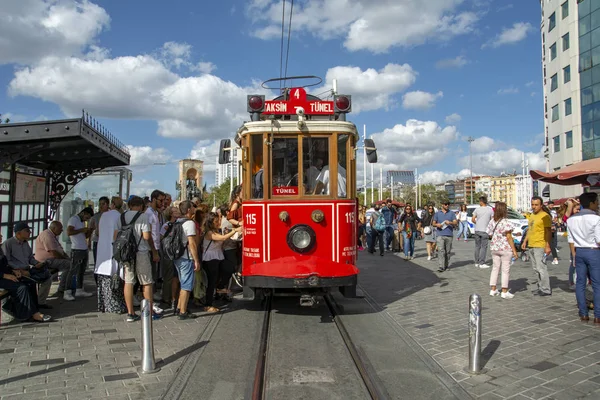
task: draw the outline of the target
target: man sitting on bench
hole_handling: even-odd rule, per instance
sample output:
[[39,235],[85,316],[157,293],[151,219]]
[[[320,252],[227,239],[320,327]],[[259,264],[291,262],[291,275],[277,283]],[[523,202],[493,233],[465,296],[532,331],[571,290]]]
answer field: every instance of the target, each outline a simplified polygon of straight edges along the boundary
[[[22,281],[26,279],[25,275],[26,271],[18,269],[14,270],[9,267],[7,259],[0,248],[0,289],[6,290],[10,293],[12,306],[7,310],[20,320],[31,320],[37,322],[46,322],[51,320],[51,316],[42,314],[39,312],[36,300],[35,287]],[[0,244],[2,244],[2,236],[0,233]]]

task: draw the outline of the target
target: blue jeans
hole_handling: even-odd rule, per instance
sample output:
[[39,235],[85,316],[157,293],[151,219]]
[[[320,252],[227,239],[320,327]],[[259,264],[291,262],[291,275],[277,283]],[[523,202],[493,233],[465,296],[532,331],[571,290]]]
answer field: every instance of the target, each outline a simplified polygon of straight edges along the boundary
[[178,278],[179,276],[181,290],[189,291],[189,292],[193,291],[195,274],[194,273],[194,261],[183,257],[174,261],[177,272]]
[[392,225],[386,225],[385,232],[384,230],[385,237],[384,235],[385,241],[385,246],[386,250],[389,250],[394,237],[394,229]]
[[406,231],[402,231],[402,233],[404,241],[404,253],[406,257],[411,256],[411,258],[414,254],[415,235],[413,231],[413,233],[410,238],[407,237],[407,233]]
[[576,297],[580,316],[588,316],[588,308],[586,302],[585,293],[588,276],[591,281],[594,297],[594,314],[595,318],[600,318],[600,250],[595,250],[579,248],[576,251],[575,263],[577,275],[576,280]]
[[466,221],[460,221],[458,227],[459,228],[458,231],[457,238],[460,238],[461,234],[464,234],[464,239],[467,240],[468,236],[468,231],[469,233],[468,226],[468,222]]
[[572,285],[576,282],[574,281],[575,269],[575,265],[574,261],[571,256],[570,259],[570,261],[568,275],[568,280],[570,285]]

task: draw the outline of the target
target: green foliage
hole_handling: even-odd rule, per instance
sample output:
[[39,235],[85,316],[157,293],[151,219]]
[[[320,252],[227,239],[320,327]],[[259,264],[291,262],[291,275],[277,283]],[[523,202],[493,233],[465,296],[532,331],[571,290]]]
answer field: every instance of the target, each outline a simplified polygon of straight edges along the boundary
[[[231,196],[230,187],[230,180],[226,179],[221,185],[211,187],[208,192],[204,190],[203,192],[206,193],[204,197],[204,201],[208,204],[212,206],[213,204],[218,207],[224,204],[229,204],[230,194]],[[234,187],[237,183],[237,179],[234,179]]]

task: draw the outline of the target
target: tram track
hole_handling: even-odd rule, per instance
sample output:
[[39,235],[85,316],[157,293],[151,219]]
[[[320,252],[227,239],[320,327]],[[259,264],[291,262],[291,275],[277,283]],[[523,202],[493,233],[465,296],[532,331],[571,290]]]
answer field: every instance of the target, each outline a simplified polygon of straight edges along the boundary
[[[330,317],[343,344],[347,351],[351,363],[355,371],[360,378],[366,397],[375,400],[385,400],[391,398],[360,346],[356,345],[346,328],[344,324],[342,315],[337,304],[332,296],[328,295],[324,297],[324,302]],[[254,375],[254,380],[250,395],[246,397],[251,400],[264,400],[269,398],[269,356],[274,351],[270,346],[272,326],[273,300],[272,296],[266,296],[263,311],[264,312]]]

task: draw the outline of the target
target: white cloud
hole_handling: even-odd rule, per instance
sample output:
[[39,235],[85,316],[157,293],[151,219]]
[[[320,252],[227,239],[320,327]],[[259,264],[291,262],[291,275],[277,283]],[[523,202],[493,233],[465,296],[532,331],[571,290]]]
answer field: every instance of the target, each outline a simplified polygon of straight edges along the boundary
[[420,91],[407,92],[403,97],[403,107],[406,109],[422,110],[426,110],[431,108],[435,106],[435,102],[444,96],[442,90],[437,93],[431,93]]
[[383,170],[401,169],[413,169],[417,167],[427,166],[442,160],[448,153],[449,145],[458,138],[458,133],[455,127],[441,127],[434,121],[420,121],[412,119],[407,121],[405,125],[399,124],[373,135],[378,151],[379,164],[383,165]]
[[456,124],[460,122],[462,118],[459,114],[455,113],[452,114],[445,117],[445,121],[446,123],[451,125]]
[[526,38],[527,34],[535,29],[533,27],[530,23],[518,22],[513,24],[512,28],[504,28],[500,34],[483,45],[482,48],[489,47],[495,48],[503,45],[512,44],[519,42]]
[[204,161],[203,169],[205,176],[207,172],[214,172],[216,169],[216,161],[219,154],[219,141],[202,140],[196,143],[190,152],[189,158],[196,159]]
[[213,71],[217,69],[216,65],[211,62],[199,62],[194,69],[200,72],[205,74],[209,74],[213,72]]
[[137,146],[127,145],[128,150],[131,156],[130,161],[130,166],[151,166],[157,164],[161,164],[166,163],[173,160],[171,153],[167,149],[163,148],[153,148],[149,146]]
[[531,87],[537,83],[533,81],[530,81],[526,83],[525,86],[527,87]]
[[401,65],[397,64],[387,64],[384,68],[377,70],[370,68],[363,71],[361,68],[350,66],[339,66],[328,69],[325,79],[325,83],[322,87],[315,90],[315,93],[319,93],[325,90],[332,88],[334,79],[337,79],[338,93],[352,94],[352,111],[356,112],[373,110],[382,108],[389,109],[394,105],[392,95],[404,91],[416,81],[417,74],[410,65],[406,64]]
[[0,38],[4,38],[0,43],[0,64],[17,63],[25,64],[34,62],[46,56],[67,56],[81,53],[104,30],[109,26],[110,18],[106,11],[101,7],[86,0],[80,1],[16,0],[2,3],[2,15],[0,15]]
[[510,86],[510,87],[498,89],[497,94],[501,95],[512,94],[518,94],[519,92],[519,88],[514,86]]
[[470,176],[470,169],[464,169],[456,173],[448,173],[441,171],[426,171],[419,174],[422,183],[440,184],[450,180],[463,179]]
[[157,180],[152,180],[142,179],[138,181],[134,178],[131,183],[130,193],[133,195],[140,196],[140,197],[149,196],[153,190],[159,188],[160,184]]
[[189,65],[189,61],[191,56],[191,50],[192,46],[186,43],[171,42],[164,43],[162,48],[160,51],[161,56],[167,66],[170,66],[178,69],[184,66]]
[[[463,0],[382,0],[375,2],[368,0],[314,0],[294,6],[293,29],[295,35],[309,33],[323,39],[345,37],[344,46],[351,51],[366,50],[376,53],[388,52],[392,47],[410,47],[423,44],[429,41],[447,41],[457,36],[473,32],[474,26],[479,19],[478,15],[472,12],[457,11]],[[281,11],[281,0],[253,0],[248,5],[247,14],[258,28],[252,34],[262,39],[274,39],[280,37]]]
[[444,59],[437,61],[436,66],[438,69],[451,68],[460,68],[464,66],[470,62],[462,55],[456,56],[458,57],[448,59]]
[[498,142],[491,138],[486,136],[481,137],[477,138],[471,143],[471,149],[473,153],[484,153],[496,148],[500,145]]
[[[489,174],[493,175],[503,173],[501,172],[511,173],[514,171],[521,172],[522,151],[515,148],[511,148],[506,150],[492,151],[486,154],[473,154],[473,168],[483,174]],[[545,159],[542,150],[536,153],[532,152],[525,153],[525,157],[529,160],[530,169],[543,169],[545,166]],[[466,168],[469,164],[469,156],[464,156],[458,162]]]

